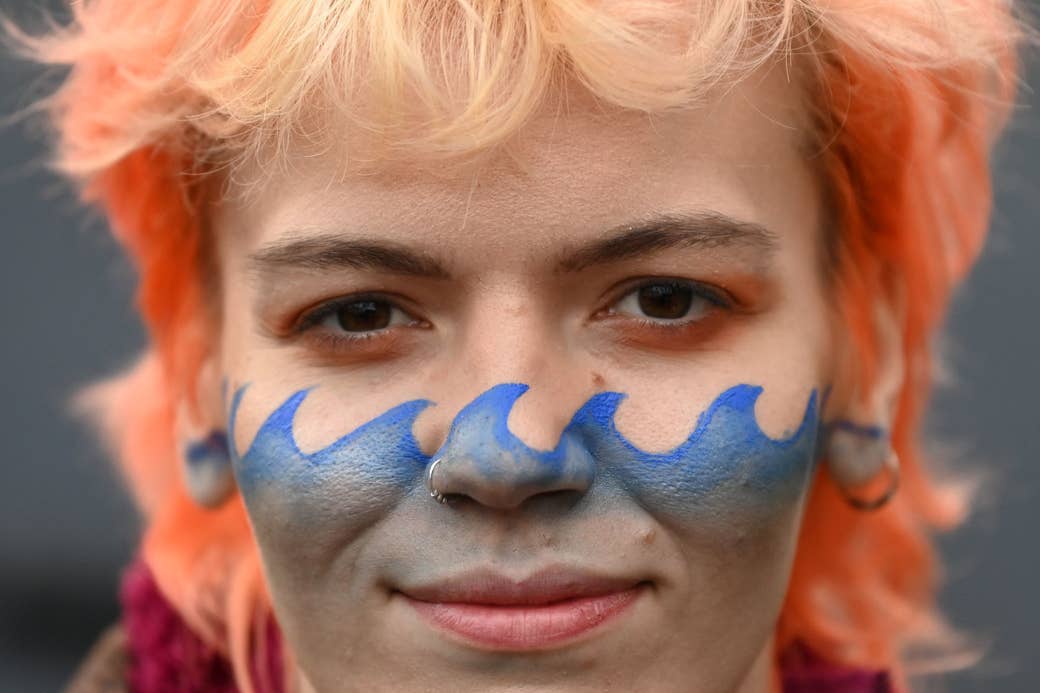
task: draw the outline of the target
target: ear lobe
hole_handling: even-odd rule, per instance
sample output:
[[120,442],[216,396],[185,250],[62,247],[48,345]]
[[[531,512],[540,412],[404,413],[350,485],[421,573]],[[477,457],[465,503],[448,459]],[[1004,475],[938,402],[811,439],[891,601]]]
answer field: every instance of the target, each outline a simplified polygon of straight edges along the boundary
[[[877,345],[876,377],[868,392],[861,392],[856,383],[854,363],[845,367],[844,377],[833,392],[825,414],[823,450],[829,471],[852,505],[864,509],[879,507],[891,496],[898,481],[898,459],[892,450],[891,431],[905,375],[902,338],[903,304],[901,300],[896,304],[880,300],[875,306],[873,326]],[[885,490],[873,500],[865,500],[852,493],[851,489],[867,487],[880,476],[887,476]]]
[[184,400],[179,404],[177,414],[177,435],[181,465],[181,477],[189,496],[199,505],[206,508],[217,508],[233,494],[235,487],[224,414],[224,399],[223,386],[215,361],[208,359],[200,368],[196,388],[196,398],[194,404]]
[[227,439],[226,431],[215,429],[203,438],[189,441],[184,445],[182,452],[182,477],[189,495],[198,505],[207,508],[216,508],[223,504],[232,494],[235,487]]

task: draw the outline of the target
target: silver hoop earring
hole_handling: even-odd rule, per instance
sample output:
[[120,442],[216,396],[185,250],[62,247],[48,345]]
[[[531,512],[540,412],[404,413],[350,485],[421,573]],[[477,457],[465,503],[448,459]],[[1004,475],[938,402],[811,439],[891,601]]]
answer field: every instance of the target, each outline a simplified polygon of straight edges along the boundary
[[888,503],[895,494],[899,486],[900,478],[900,464],[898,454],[891,448],[885,459],[882,470],[888,477],[888,482],[884,490],[874,498],[865,498],[852,493],[848,487],[839,482],[837,484],[846,501],[853,507],[861,511],[873,511],[879,509]]
[[447,503],[447,496],[435,488],[433,481],[433,477],[434,471],[437,466],[442,460],[440,457],[431,462],[426,471],[426,486],[429,493],[432,498],[441,504]]

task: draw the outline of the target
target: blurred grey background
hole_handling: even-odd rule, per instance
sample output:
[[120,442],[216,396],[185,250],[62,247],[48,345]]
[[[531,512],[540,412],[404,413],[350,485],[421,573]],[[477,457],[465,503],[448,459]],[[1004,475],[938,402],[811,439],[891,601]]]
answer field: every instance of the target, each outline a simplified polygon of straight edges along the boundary
[[[102,221],[80,209],[69,189],[40,166],[44,151],[39,129],[20,126],[0,129],[0,217],[5,245],[0,253],[0,301],[3,330],[0,339],[0,437],[8,447],[0,471],[0,692],[31,693],[58,690],[99,632],[118,617],[115,595],[119,571],[132,555],[138,528],[133,508],[92,437],[68,415],[67,399],[79,386],[124,366],[144,343],[132,306],[133,273],[121,258]],[[949,570],[941,601],[954,623],[990,643],[989,655],[978,668],[946,677],[947,691],[1040,692],[1040,526],[1040,451],[1037,394],[1040,390],[1040,101],[1026,90],[1016,119],[998,151],[995,220],[985,255],[955,303],[943,347],[955,379],[936,395],[929,428],[965,463],[991,470],[995,484],[968,525],[940,542]],[[26,105],[44,84],[39,71],[0,57],[0,117]],[[35,9],[55,2],[1,0],[0,11],[31,22]],[[1040,61],[1031,56],[1027,84],[1040,85]]]

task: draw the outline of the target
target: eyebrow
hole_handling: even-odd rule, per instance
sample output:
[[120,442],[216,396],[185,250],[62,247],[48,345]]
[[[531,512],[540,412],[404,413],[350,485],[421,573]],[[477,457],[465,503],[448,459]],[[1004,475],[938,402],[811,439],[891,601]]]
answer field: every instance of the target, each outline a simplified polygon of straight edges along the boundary
[[695,247],[709,248],[736,247],[753,251],[759,260],[766,260],[779,248],[776,233],[759,224],[738,220],[718,212],[691,212],[656,215],[636,222],[614,227],[601,238],[564,253],[557,265],[558,271],[575,272],[595,265],[608,264],[651,254],[672,248]]
[[[623,261],[674,248],[691,247],[738,247],[753,250],[759,260],[768,259],[778,248],[777,235],[761,225],[736,219],[716,212],[686,212],[654,215],[609,229],[602,237],[567,250],[560,254],[556,264],[556,272],[576,272],[594,266]],[[250,255],[249,268],[259,277],[287,270],[322,271],[349,269],[439,279],[451,279],[447,266],[428,252],[421,252],[404,245],[377,238],[347,238],[334,234],[274,242]]]
[[259,276],[283,270],[325,271],[345,268],[442,279],[449,278],[450,274],[441,262],[427,254],[417,252],[408,247],[380,239],[351,239],[331,234],[308,238],[294,239],[277,242],[261,249],[251,255],[249,259],[250,269]]

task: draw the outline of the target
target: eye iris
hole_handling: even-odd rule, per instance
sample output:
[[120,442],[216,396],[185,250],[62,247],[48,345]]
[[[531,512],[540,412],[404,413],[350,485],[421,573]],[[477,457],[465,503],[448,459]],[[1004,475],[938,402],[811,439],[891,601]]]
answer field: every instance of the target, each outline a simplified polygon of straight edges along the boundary
[[690,287],[671,283],[669,284],[655,284],[642,287],[638,293],[638,301],[640,309],[649,317],[664,319],[676,319],[684,317],[688,312],[691,306],[693,298],[693,292]]
[[353,332],[371,331],[385,328],[390,324],[391,314],[391,307],[388,303],[372,300],[351,302],[341,307],[336,313],[338,325],[346,331]]

